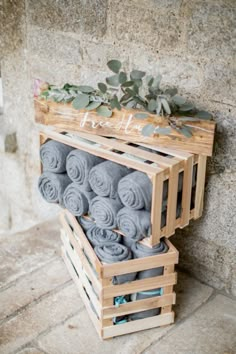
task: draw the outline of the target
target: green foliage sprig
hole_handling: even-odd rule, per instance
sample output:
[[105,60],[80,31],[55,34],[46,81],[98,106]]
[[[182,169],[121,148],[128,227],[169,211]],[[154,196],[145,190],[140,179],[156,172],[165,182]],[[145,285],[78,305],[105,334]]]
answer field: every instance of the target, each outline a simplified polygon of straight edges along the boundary
[[134,116],[138,119],[147,119],[150,113],[157,116],[156,121],[158,125],[158,116],[166,117],[169,127],[161,128],[152,124],[145,125],[141,133],[145,136],[149,136],[154,133],[167,135],[171,133],[171,129],[177,130],[187,137],[192,137],[192,127],[186,124],[188,122],[193,122],[212,119],[212,115],[205,111],[200,111],[183,97],[179,95],[176,88],[164,88],[160,87],[161,79],[161,74],[154,77],[139,70],[133,70],[128,74],[122,70],[122,63],[118,60],[110,60],[107,64],[113,75],[107,77],[105,83],[101,82],[97,83],[97,89],[91,86],[83,85],[76,86],[67,83],[61,89],[54,86],[49,86],[41,92],[40,97],[57,102],[67,103],[72,102],[72,105],[75,109],[96,110],[97,114],[107,118],[111,118],[114,109],[121,110],[121,107],[138,109],[139,111]]

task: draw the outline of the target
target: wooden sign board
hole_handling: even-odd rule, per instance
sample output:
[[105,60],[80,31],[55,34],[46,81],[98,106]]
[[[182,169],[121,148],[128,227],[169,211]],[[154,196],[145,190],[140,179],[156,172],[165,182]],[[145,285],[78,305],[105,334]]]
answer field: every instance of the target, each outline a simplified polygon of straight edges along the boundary
[[212,155],[213,142],[214,138],[215,124],[213,121],[203,120],[196,122],[185,122],[185,124],[193,128],[192,131],[193,136],[188,138],[173,129],[170,135],[165,135],[153,134],[150,136],[143,136],[142,131],[143,127],[148,124],[153,124],[162,128],[168,127],[168,123],[165,118],[150,114],[147,119],[138,119],[134,116],[137,110],[123,109],[121,111],[115,110],[111,118],[100,117],[95,111],[78,110],[74,109],[70,103],[58,103],[51,101],[47,101],[43,99],[35,98],[35,119],[37,123],[53,126],[63,131],[75,131],[109,137],[113,137],[135,143],[141,143],[191,152],[191,153],[200,154],[208,156]]

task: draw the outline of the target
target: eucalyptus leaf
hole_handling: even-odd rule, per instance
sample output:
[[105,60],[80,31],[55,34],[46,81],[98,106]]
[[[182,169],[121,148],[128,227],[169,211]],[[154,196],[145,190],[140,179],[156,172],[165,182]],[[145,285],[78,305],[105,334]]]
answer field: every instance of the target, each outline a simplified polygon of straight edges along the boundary
[[152,75],[148,75],[146,79],[147,80],[147,84],[148,86],[152,86],[154,79]]
[[150,136],[154,133],[155,129],[155,126],[152,124],[148,124],[144,126],[142,130],[142,135],[145,136]]
[[135,81],[134,79],[134,83],[139,89],[141,87],[143,83],[142,80],[143,79],[136,79]]
[[161,98],[161,102],[164,109],[167,114],[170,115],[171,113],[171,111],[167,100],[163,98]]
[[185,137],[190,138],[192,137],[192,129],[190,127],[184,126],[179,129],[179,130]]
[[99,107],[100,105],[101,107],[101,102],[97,102],[93,101],[94,102],[90,102],[88,106],[86,106],[86,110],[93,110]]
[[134,81],[130,80],[131,81],[127,81],[121,85],[123,86],[121,87],[130,87],[134,85]]
[[136,70],[132,70],[131,74],[130,75],[131,79],[133,80],[142,79],[145,75],[146,73],[142,71]]
[[127,74],[124,72],[120,72],[119,75],[119,82],[120,84],[124,84],[127,80]]
[[148,104],[148,110],[152,112],[156,110],[157,106],[156,100],[152,99],[151,99]]
[[179,110],[183,112],[190,111],[194,109],[194,106],[190,103],[186,103],[182,105],[181,105]]
[[93,88],[94,87],[83,85],[84,86],[80,85],[82,86],[78,86],[78,90],[84,93],[90,93],[96,90]]
[[131,96],[135,96],[136,94],[137,93],[133,90],[129,88],[125,88],[127,89],[125,91]]
[[165,94],[172,96],[175,96],[177,94],[178,90],[175,88],[169,88],[165,90]]
[[99,89],[103,94],[107,92],[107,86],[103,83],[98,83],[98,87]]
[[198,111],[195,116],[196,117],[197,117],[204,120],[211,120],[212,118],[212,116],[209,112],[205,111]]
[[112,109],[117,108],[119,110],[121,110],[121,106],[119,102],[118,98],[115,94],[114,97],[111,99],[110,104]]
[[89,96],[85,94],[80,94],[73,100],[72,105],[75,109],[82,109],[86,107],[89,103]]
[[152,85],[153,88],[158,89],[159,88],[162,77],[159,73],[156,78],[154,78]]
[[146,113],[135,113],[134,116],[135,118],[140,119],[146,119],[149,115]]
[[186,99],[181,96],[177,95],[174,95],[172,98],[175,104],[177,104],[179,106],[183,105],[184,103],[185,105]]
[[156,104],[157,102],[156,114],[159,115],[160,115],[162,108],[162,104],[160,99],[158,98],[157,97]]
[[155,134],[166,135],[167,135],[171,134],[172,130],[170,127],[164,127],[166,128],[162,127],[164,128],[156,128],[155,130]]
[[110,60],[107,64],[107,65],[111,71],[112,71],[117,74],[118,74],[120,70],[122,65],[120,61],[118,60]]
[[194,117],[182,117],[178,118],[178,121],[189,122],[187,121],[191,122],[190,121],[194,122],[202,120],[200,119],[202,118],[197,118],[196,116]]
[[96,110],[98,114],[98,115],[109,118],[111,117],[113,112],[107,107],[105,106],[101,106],[96,109]]
[[119,86],[119,75],[117,74],[112,76],[111,76],[107,78],[106,79],[107,84],[111,85],[109,86],[113,86],[115,87]]
[[130,94],[126,93],[121,97],[120,102],[124,102],[129,100],[131,98]]

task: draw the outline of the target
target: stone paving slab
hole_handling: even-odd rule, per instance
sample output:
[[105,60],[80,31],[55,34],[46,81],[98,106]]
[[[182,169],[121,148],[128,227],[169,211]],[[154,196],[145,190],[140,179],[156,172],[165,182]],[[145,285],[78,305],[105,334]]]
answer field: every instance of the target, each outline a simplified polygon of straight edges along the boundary
[[21,276],[25,275],[50,261],[54,257],[60,253],[59,223],[57,219],[38,225],[26,231],[4,237],[5,236],[0,236],[0,286],[4,286],[15,280]]
[[11,286],[1,292],[0,288],[0,321],[9,316],[12,316],[15,312],[31,303],[32,301],[36,301],[41,297],[46,294],[68,281],[70,277],[61,258],[57,258],[50,263],[45,265],[41,267],[35,271],[25,275],[26,276],[22,277]]
[[[38,339],[38,346],[50,354],[84,354],[88,353],[93,354],[97,353],[108,354],[132,354],[141,352],[154,341],[159,339],[175,326],[172,325],[160,328],[156,328],[115,338],[104,341],[100,340],[91,322],[85,309],[61,325],[52,330]],[[213,289],[205,285],[183,273],[179,273],[179,281],[180,285],[176,288],[177,294],[177,300],[178,306],[176,306],[177,318],[177,322],[189,315],[194,311],[211,296]]]
[[56,293],[52,293],[41,301],[33,306],[30,306],[16,316],[5,322],[0,327],[0,352],[5,354],[10,353],[31,341],[41,333],[56,325],[61,322],[62,322],[83,308],[83,304],[78,299],[77,289],[71,281],[70,284]]
[[217,295],[216,298],[205,305],[197,312],[164,338],[145,350],[142,354],[154,354],[158,353],[165,354],[236,354],[236,302],[225,296],[221,295]]

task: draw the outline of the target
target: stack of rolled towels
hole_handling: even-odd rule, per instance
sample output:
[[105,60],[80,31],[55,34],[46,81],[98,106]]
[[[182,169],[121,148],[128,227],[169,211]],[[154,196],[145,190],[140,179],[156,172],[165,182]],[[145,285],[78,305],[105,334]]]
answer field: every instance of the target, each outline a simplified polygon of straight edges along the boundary
[[[40,193],[47,202],[56,203],[69,210],[78,220],[99,259],[105,263],[110,263],[127,261],[133,258],[139,258],[167,252],[168,248],[164,241],[152,248],[142,245],[137,242],[151,234],[151,220],[152,184],[148,176],[144,173],[130,169],[122,165],[101,158],[84,151],[76,149],[53,140],[49,140],[41,146],[40,155],[43,168],[43,172],[39,179],[38,184]],[[134,272],[113,277],[113,284],[121,284],[135,280],[163,274],[163,267],[138,272]],[[132,301],[161,295],[161,289],[154,289],[126,296],[125,301]],[[159,309],[153,309],[126,316],[125,321],[143,318],[159,314]],[[168,194],[168,182],[166,181],[163,187],[162,228],[166,223],[166,209]],[[182,191],[183,178],[180,174],[178,190]],[[113,229],[119,229],[126,237],[120,235]],[[177,217],[181,212],[181,207],[177,207]],[[120,298],[115,300],[119,302]]]

